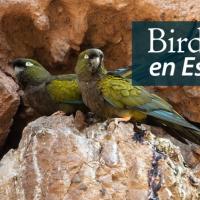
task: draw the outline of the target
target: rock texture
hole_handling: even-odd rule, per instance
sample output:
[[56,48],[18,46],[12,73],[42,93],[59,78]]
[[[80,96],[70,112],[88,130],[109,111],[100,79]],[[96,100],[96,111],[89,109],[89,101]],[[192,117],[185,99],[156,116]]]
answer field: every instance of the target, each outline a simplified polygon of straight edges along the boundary
[[7,76],[0,70],[0,150],[3,145],[7,136],[9,129],[12,124],[12,119],[15,114],[19,104],[19,97],[17,93],[18,86],[16,84],[11,78]]
[[0,34],[1,44],[0,49],[2,49],[0,63],[6,64],[7,59],[20,56],[29,57],[35,57],[47,65],[52,65],[57,62],[61,63],[65,63],[69,60],[68,55],[73,55],[82,48],[90,46],[102,48],[106,52],[108,66],[120,66],[130,64],[131,60],[131,21],[136,20],[199,20],[199,6],[198,1],[192,1],[187,0],[181,1],[167,0],[169,1],[155,0],[118,0],[114,1],[106,0],[97,1],[91,0],[80,1],[68,0],[62,0],[58,1],[54,0],[46,0],[42,1],[36,0],[29,1],[25,0],[1,0],[0,4],[1,8],[0,13],[0,18],[1,30]]
[[199,174],[194,175],[194,171],[187,167],[185,167],[183,158],[178,147],[172,144],[169,139],[161,138],[157,138],[149,132],[143,145],[132,140],[133,132],[133,125],[121,123],[116,126],[112,121],[108,126],[106,123],[99,123],[90,126],[81,131],[76,130],[74,119],[72,116],[68,117],[57,113],[49,117],[42,117],[32,122],[24,129],[22,139],[17,150],[10,150],[3,158],[0,163],[0,199],[19,200],[25,200],[34,199],[40,200],[44,199],[55,200],[85,199],[89,200],[102,199],[119,200],[123,199],[136,200],[136,199],[145,200],[149,198],[158,198],[162,200],[183,200],[196,200],[200,198]]

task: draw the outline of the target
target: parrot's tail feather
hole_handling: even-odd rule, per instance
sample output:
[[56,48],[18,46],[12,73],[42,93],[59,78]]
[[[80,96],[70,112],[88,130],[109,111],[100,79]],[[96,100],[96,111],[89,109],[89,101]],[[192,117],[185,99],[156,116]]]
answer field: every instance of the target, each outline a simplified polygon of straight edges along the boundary
[[117,76],[121,76],[128,79],[131,79],[132,75],[132,66],[124,66],[126,67],[122,67],[117,69],[113,71],[108,71],[107,73],[110,75]]
[[[192,124],[185,120],[182,116],[175,112],[171,112],[163,110],[157,110],[153,111],[147,114],[150,116],[154,117],[163,121],[163,123],[167,122],[171,122],[172,124],[176,124],[182,126],[186,128],[189,128],[200,132],[200,129]],[[163,125],[165,125],[164,123]]]
[[[176,125],[170,124],[169,123],[169,128],[171,125],[171,132],[169,131],[170,134],[176,133],[176,136],[179,137],[180,137],[185,140],[186,139],[196,144],[200,145],[200,131],[198,131],[191,129]],[[180,138],[179,140],[181,141]],[[185,142],[187,143],[186,140]]]
[[200,145],[200,129],[192,124],[188,122],[182,117],[176,113],[172,113],[165,111],[161,110],[163,111],[154,111],[150,113],[148,113],[149,118],[148,122],[153,121],[155,125],[156,122],[158,125],[162,124],[162,125],[168,132],[170,134],[179,140],[184,143],[187,143],[186,139],[192,142]]
[[179,135],[181,134],[177,131],[175,131],[177,130],[170,127],[163,127],[166,131],[168,133],[181,142],[185,144],[189,144],[188,143],[184,138]]

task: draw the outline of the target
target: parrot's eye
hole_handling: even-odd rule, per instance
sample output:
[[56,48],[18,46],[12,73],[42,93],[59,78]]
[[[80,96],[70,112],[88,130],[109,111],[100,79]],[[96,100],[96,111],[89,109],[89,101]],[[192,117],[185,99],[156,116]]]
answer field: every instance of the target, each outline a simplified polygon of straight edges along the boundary
[[89,56],[86,54],[85,53],[84,59],[89,59]]
[[28,67],[33,66],[33,63],[29,62],[27,62],[24,64]]

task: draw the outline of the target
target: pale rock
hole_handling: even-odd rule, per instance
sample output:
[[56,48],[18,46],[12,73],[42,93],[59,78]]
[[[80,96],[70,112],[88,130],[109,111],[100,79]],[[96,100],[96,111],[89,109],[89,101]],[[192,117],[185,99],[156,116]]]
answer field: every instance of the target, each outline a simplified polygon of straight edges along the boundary
[[[132,137],[134,133],[132,124],[128,124],[120,123],[116,126],[105,123],[98,123],[90,126],[80,131],[76,127],[73,116],[65,116],[61,112],[48,117],[42,117],[28,124],[23,133],[18,149],[9,151],[3,158],[0,163],[0,199],[17,200],[27,200],[31,199],[38,200],[46,199],[53,200],[94,200],[98,199],[103,200],[120,200],[125,199],[134,200],[138,199],[143,200],[147,199],[152,188],[149,187],[149,182],[151,178],[149,175],[150,170],[161,171],[162,181],[161,187],[158,191],[158,197],[163,200],[173,199],[176,200],[188,199],[199,200],[199,185],[193,186],[190,180],[190,175],[197,172],[197,167],[194,171],[190,168],[184,166],[184,161],[178,146],[171,143],[169,139],[156,137],[148,131],[148,136],[143,144],[134,141]],[[160,154],[155,151],[156,147],[163,151],[160,158],[157,163],[157,169],[152,165],[155,153]],[[159,179],[156,175],[154,178]]]

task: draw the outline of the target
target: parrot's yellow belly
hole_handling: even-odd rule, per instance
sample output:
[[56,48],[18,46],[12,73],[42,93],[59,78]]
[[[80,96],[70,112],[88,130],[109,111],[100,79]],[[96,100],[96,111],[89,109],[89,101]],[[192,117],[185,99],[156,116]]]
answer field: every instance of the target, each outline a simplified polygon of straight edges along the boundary
[[131,110],[121,109],[115,108],[110,105],[107,106],[106,106],[102,109],[104,112],[104,114],[105,116],[110,118],[111,117],[129,118],[130,118],[131,121],[141,121],[145,120],[147,115],[144,113],[140,111],[136,110]]

